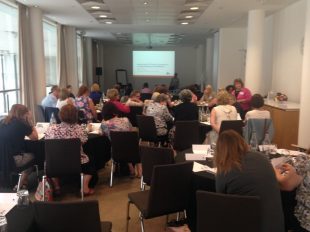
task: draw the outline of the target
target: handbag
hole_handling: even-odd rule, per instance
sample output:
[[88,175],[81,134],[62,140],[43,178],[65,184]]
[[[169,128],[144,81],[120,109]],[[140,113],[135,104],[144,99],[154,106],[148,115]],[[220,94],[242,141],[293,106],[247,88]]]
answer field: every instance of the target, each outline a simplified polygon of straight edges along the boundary
[[45,197],[45,201],[53,201],[53,190],[51,181],[48,177],[45,182],[44,190],[44,194],[43,191],[43,180],[39,182],[37,189],[35,193],[35,199],[38,201],[43,201],[43,193]]

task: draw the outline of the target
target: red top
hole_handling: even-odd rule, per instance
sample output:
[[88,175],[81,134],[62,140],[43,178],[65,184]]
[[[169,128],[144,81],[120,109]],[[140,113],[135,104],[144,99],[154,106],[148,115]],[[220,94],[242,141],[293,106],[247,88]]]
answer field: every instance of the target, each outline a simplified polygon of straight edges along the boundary
[[239,93],[237,97],[234,90],[232,93],[235,97],[236,95],[236,99],[237,101],[240,100],[245,100],[244,102],[240,102],[240,104],[241,108],[245,111],[248,111],[249,110],[251,106],[250,103],[252,96],[251,92],[250,90],[246,88],[242,88]]
[[109,101],[111,102],[116,106],[119,111],[125,113],[129,113],[130,111],[129,105],[128,107],[127,105],[120,103],[122,102],[117,101],[113,100],[115,101]]

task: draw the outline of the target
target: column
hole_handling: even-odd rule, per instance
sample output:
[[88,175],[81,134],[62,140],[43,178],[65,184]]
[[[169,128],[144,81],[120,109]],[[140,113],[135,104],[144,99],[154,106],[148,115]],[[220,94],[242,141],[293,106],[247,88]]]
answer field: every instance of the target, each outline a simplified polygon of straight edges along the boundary
[[205,46],[203,44],[199,44],[196,49],[196,81],[195,83],[199,85],[204,85],[201,83],[204,83],[204,71],[205,59],[205,55],[204,50],[205,52]]
[[310,140],[309,136],[310,126],[309,120],[310,116],[310,106],[309,102],[310,98],[310,93],[309,89],[310,83],[310,0],[307,0],[306,22],[304,42],[303,57],[303,63],[301,83],[301,92],[300,109],[299,132],[298,144],[303,147],[310,148]]
[[212,84],[212,80],[213,66],[213,38],[207,38],[206,41],[206,65],[205,63],[206,68],[205,73],[206,71],[206,83],[204,84]]
[[254,93],[258,93],[265,94],[262,93],[263,89],[263,51],[264,35],[265,13],[263,10],[251,10],[249,13],[248,20],[247,43],[247,53],[246,62],[245,79],[245,83],[246,87],[250,89]]
[[30,32],[29,32],[31,40],[32,56],[32,60],[33,80],[35,80],[34,85],[35,103],[40,104],[42,100],[46,95],[46,87],[45,68],[44,45],[43,26],[42,22],[43,18],[41,9],[33,7],[32,6],[29,10],[30,28]]

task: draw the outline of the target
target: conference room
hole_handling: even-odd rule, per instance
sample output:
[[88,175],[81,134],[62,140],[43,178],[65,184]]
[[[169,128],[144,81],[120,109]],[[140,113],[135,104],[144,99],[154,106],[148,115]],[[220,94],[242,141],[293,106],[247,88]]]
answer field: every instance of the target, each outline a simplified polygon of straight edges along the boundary
[[305,232],[310,231],[310,143],[309,137],[310,97],[310,0],[61,0],[0,0],[0,232],[19,232],[111,231],[174,232],[188,231],[207,232]]

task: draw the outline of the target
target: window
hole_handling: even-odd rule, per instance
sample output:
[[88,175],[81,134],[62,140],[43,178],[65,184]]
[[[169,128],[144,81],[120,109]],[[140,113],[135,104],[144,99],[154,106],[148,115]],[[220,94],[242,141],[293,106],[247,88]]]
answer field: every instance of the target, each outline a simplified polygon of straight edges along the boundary
[[83,83],[83,71],[82,54],[82,41],[83,39],[81,35],[77,34],[77,63],[78,61],[77,65],[78,71],[77,69],[78,77],[78,84],[80,87]]
[[13,104],[20,103],[20,85],[18,67],[18,11],[16,7],[9,5],[0,2],[0,63],[0,115],[3,115],[7,113]]
[[51,86],[56,85],[57,85],[57,26],[51,22],[44,19],[43,24],[44,42],[45,64],[46,84],[46,88],[47,94],[50,90]]

